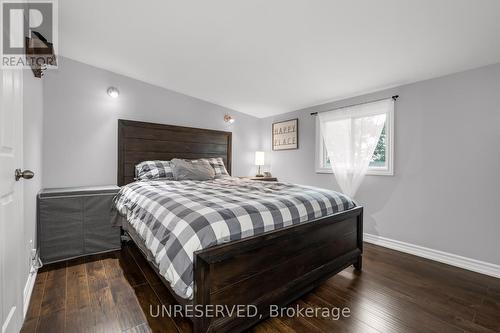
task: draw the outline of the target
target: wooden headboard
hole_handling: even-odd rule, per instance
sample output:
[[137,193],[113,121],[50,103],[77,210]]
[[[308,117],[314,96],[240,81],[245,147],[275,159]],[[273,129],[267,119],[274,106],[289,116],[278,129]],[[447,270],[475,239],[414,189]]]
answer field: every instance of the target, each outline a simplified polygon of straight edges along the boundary
[[134,181],[135,171],[135,165],[146,160],[170,160],[174,158],[195,159],[199,158],[222,157],[229,173],[231,174],[232,136],[231,132],[177,126],[142,122],[118,119],[118,186],[122,186]]

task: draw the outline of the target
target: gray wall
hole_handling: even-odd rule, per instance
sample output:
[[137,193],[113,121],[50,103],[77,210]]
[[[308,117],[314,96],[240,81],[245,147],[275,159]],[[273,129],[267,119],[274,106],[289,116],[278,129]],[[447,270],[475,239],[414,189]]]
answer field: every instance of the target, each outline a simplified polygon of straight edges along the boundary
[[[90,185],[116,184],[117,154],[117,118],[168,124],[233,131],[233,175],[247,175],[254,172],[253,161],[254,153],[260,146],[259,127],[259,119],[204,101],[155,86],[62,57],[58,70],[49,70],[44,78],[44,112],[43,173],[44,187],[58,187]],[[109,86],[115,86],[121,91],[118,99],[112,99],[105,93]],[[226,124],[222,118],[226,112],[237,118],[233,125]]]
[[27,278],[31,265],[31,249],[34,245],[36,241],[36,196],[42,185],[42,144],[43,122],[43,91],[42,80],[35,78],[31,70],[24,70],[23,83],[23,162],[22,168],[32,170],[35,174],[34,178],[27,181],[23,181],[24,201],[24,236],[25,252],[23,256],[23,267],[25,275]]
[[326,110],[339,106],[400,94],[395,111],[395,176],[367,176],[355,199],[365,207],[365,232],[448,252],[500,265],[500,220],[497,208],[500,198],[500,64],[434,79],[333,103],[326,104],[262,120],[263,148],[271,150],[271,122],[299,117],[299,150],[268,153],[273,174],[283,180],[338,189],[332,174],[316,174],[314,170],[315,148],[315,117],[309,115],[310,112]]

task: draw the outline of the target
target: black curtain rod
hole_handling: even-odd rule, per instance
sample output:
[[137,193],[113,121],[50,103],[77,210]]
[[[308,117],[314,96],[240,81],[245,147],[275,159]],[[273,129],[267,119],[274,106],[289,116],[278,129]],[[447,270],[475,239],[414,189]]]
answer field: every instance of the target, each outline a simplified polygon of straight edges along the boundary
[[[361,105],[365,104],[372,103],[388,99],[389,98],[381,98],[383,99],[379,99],[365,102],[361,103],[344,106],[335,108],[330,110],[322,111],[323,112],[333,111],[336,110],[349,107]],[[395,102],[399,96],[400,95],[396,95],[392,96],[391,97]],[[310,113],[310,115],[316,115],[319,113],[317,112],[312,112],[314,113]]]

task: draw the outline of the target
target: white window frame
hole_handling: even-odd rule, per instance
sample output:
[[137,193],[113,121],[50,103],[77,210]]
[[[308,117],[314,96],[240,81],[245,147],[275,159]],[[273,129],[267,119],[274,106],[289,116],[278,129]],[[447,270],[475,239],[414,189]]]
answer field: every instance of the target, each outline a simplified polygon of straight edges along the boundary
[[[394,108],[391,108],[387,115],[386,124],[386,137],[387,141],[386,154],[386,165],[383,167],[369,167],[366,175],[371,175],[394,176]],[[325,165],[326,159],[326,151],[321,135],[321,130],[318,116],[316,116],[316,139],[315,148],[316,146],[315,167],[316,173],[333,174],[333,170]]]

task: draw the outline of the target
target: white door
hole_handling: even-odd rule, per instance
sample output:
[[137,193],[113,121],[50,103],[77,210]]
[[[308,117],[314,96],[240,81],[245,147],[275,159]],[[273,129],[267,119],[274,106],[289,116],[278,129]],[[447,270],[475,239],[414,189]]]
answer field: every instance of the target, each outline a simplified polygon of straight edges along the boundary
[[23,297],[22,284],[25,280],[21,268],[21,264],[24,252],[23,231],[23,204],[22,181],[15,181],[15,169],[22,167],[22,114],[23,108],[22,104],[23,72],[19,69],[9,69],[0,71],[0,181],[0,319],[1,333],[19,332],[23,319]]

